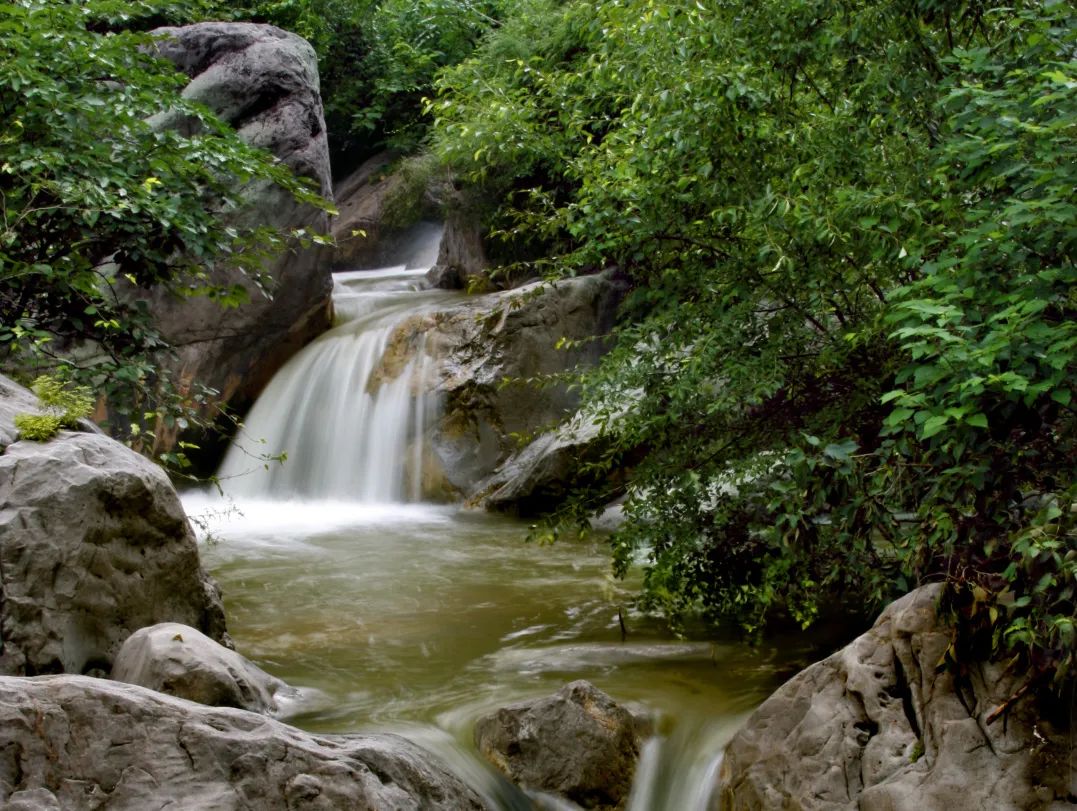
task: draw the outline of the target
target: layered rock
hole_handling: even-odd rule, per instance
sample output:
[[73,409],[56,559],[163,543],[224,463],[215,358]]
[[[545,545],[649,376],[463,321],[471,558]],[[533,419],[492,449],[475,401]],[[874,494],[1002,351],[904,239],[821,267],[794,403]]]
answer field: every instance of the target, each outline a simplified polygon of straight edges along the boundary
[[[402,331],[426,332],[428,348],[438,360],[438,388],[444,403],[443,415],[431,439],[433,461],[444,480],[443,489],[467,497],[474,496],[485,479],[520,448],[520,437],[531,437],[571,416],[579,399],[564,384],[530,385],[524,382],[595,362],[605,347],[601,340],[588,340],[608,333],[623,290],[607,276],[596,275],[548,283],[535,283],[513,290],[476,297],[405,323]],[[415,341],[399,340],[399,346],[413,345]]]
[[162,623],[138,630],[125,641],[114,661],[111,674],[113,680],[137,685],[209,706],[231,707],[269,714],[277,714],[297,699],[298,691],[262,670],[234,651],[223,646],[191,627],[177,623]]
[[986,808],[1061,811],[1077,805],[1077,749],[1071,743],[1075,709],[1044,711],[1030,698],[1017,703],[1005,718],[989,724],[987,717],[1020,688],[1023,677],[999,664],[978,663],[961,680],[938,666],[951,640],[951,629],[936,615],[940,586],[923,587],[889,606],[870,630],[840,651],[800,673],[762,704],[729,744],[721,769],[719,808],[725,811],[751,811],[780,808],[789,811],[979,811]]
[[647,725],[639,721],[627,710],[588,682],[580,680],[567,685],[551,697],[512,704],[476,721],[475,742],[484,757],[515,783],[527,789],[554,794],[587,809],[622,809],[630,793],[643,737],[648,732]]
[[[331,179],[315,52],[304,39],[271,26],[242,23],[202,23],[183,27],[157,29],[159,52],[191,78],[182,95],[207,105],[249,143],[267,149],[300,176],[309,178],[324,197],[331,198]],[[177,298],[162,292],[151,303],[162,333],[180,352],[176,367],[182,380],[199,382],[220,391],[220,398],[242,412],[289,356],[329,326],[331,282],[325,250],[317,246],[287,251],[264,267],[273,298],[268,298],[246,275],[229,268],[214,268],[211,281],[224,285],[240,284],[248,291],[249,301],[229,311],[204,298]],[[300,204],[278,187],[265,183],[246,188],[247,207],[235,217],[241,223],[328,233],[328,215],[308,204]],[[158,125],[185,128],[185,121],[161,120]],[[166,446],[174,438],[161,437]]]
[[[15,674],[108,672],[121,644],[134,630],[163,621],[176,621],[195,626],[217,640],[227,639],[218,588],[201,568],[195,540],[172,484],[157,466],[117,442],[97,433],[64,431],[46,443],[14,441],[0,449],[0,674]],[[32,394],[0,377],[0,437],[16,438],[13,416],[34,403]]]
[[480,799],[414,744],[393,735],[318,736],[305,733],[260,715],[240,710],[205,707],[135,686],[76,676],[57,676],[31,679],[0,678],[0,804],[5,808],[64,809],[68,811],[104,808],[137,811],[168,808],[285,810],[304,809],[354,809],[358,811],[481,811]]

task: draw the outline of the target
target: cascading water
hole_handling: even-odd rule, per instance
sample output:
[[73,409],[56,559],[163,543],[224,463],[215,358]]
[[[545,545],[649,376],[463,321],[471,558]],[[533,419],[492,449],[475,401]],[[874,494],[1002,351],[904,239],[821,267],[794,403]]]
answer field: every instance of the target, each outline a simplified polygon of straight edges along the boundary
[[[805,641],[752,648],[736,643],[688,643],[672,638],[661,623],[626,612],[630,637],[622,639],[620,619],[633,589],[609,579],[608,554],[601,542],[569,543],[543,549],[521,543],[528,529],[509,518],[420,503],[424,434],[436,409],[421,321],[426,306],[449,301],[452,294],[421,289],[422,270],[407,266],[335,274],[334,302],[339,324],[296,356],[275,377],[248,416],[243,434],[231,448],[219,474],[238,511],[212,494],[188,493],[184,505],[220,543],[205,545],[202,555],[226,593],[230,631],[243,653],[277,676],[318,695],[291,722],[314,732],[396,731],[433,751],[498,810],[568,807],[546,797],[537,802],[503,780],[474,753],[472,731],[476,718],[517,700],[548,695],[578,677],[657,717],[660,734],[645,744],[627,811],[706,811],[710,806],[723,746],[747,713],[777,686],[792,660],[803,662]],[[287,453],[283,464],[261,460],[261,456]],[[419,269],[433,260],[412,261]]]
[[419,310],[425,299],[446,297],[444,291],[419,291],[426,268],[399,267],[334,274],[334,306],[339,324],[300,352],[278,372],[249,414],[241,434],[229,449],[218,475],[226,492],[237,497],[337,500],[364,503],[390,503],[421,500],[422,439],[437,404],[429,394],[431,364],[424,337],[416,332],[406,344],[392,343],[400,325]]

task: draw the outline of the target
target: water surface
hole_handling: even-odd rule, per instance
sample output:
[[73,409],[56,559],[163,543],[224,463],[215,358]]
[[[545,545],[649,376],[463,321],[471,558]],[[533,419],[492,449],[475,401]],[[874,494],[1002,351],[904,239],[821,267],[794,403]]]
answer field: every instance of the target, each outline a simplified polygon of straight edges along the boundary
[[[291,684],[317,691],[289,722],[316,732],[397,731],[436,751],[495,804],[506,808],[525,807],[474,760],[471,736],[475,719],[507,703],[552,693],[571,680],[585,678],[617,699],[657,718],[659,736],[645,751],[631,808],[639,811],[684,811],[705,806],[721,749],[745,716],[810,655],[804,645],[771,644],[753,648],[734,640],[694,641],[676,639],[659,623],[628,611],[632,587],[610,579],[608,555],[600,543],[525,544],[527,525],[502,517],[439,506],[246,501],[237,505],[243,513],[211,518],[212,539],[203,548],[204,562],[223,587],[230,632],[242,654]],[[192,493],[184,498],[189,512],[203,515],[221,504]],[[622,641],[619,609],[629,632]]]

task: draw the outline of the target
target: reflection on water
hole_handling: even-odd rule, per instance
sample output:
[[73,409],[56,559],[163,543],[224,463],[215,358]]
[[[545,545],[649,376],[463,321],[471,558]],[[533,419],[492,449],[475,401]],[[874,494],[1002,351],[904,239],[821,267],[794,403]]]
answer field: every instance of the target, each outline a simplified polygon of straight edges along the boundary
[[[600,544],[559,544],[548,548],[523,543],[526,527],[509,519],[436,506],[246,502],[240,515],[211,518],[214,542],[204,545],[204,561],[223,588],[230,631],[240,652],[285,681],[321,693],[288,722],[318,732],[396,731],[436,751],[500,809],[530,807],[519,793],[494,779],[473,755],[472,728],[477,717],[513,701],[550,694],[571,680],[585,677],[619,701],[656,716],[659,736],[644,753],[630,809],[653,811],[705,808],[722,747],[747,713],[778,685],[799,652],[774,646],[753,649],[734,642],[688,642],[671,637],[659,623],[625,612],[629,635],[622,643],[617,610],[629,603],[630,589],[610,579],[608,556]],[[196,515],[220,504],[193,493],[184,498],[188,512]]]

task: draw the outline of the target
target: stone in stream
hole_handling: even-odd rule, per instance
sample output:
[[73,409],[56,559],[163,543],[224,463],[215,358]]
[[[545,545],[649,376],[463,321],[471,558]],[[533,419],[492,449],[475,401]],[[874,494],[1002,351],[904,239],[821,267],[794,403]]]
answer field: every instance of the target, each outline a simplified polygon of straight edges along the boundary
[[[64,431],[48,442],[13,441],[0,449],[0,673],[11,675],[100,672],[107,675],[123,641],[136,629],[166,620],[195,626],[216,640],[227,640],[218,586],[201,568],[196,542],[174,489],[161,468],[112,439],[93,432]],[[0,435],[6,442],[17,437],[13,417],[36,401],[26,390],[0,376]]]
[[117,811],[152,811],[158,809],[200,809],[258,811],[310,809],[346,809],[356,811],[483,811],[479,797],[417,746],[395,735],[312,735],[252,712],[203,706],[132,685],[78,676],[29,678],[0,677],[0,807],[76,811],[105,808]]
[[976,663],[959,685],[951,672],[937,667],[951,640],[951,629],[936,613],[941,586],[921,587],[887,607],[870,630],[838,652],[796,675],[757,709],[727,747],[719,779],[719,808],[723,811],[778,809],[785,811],[1009,811],[1064,811],[1077,808],[1077,751],[1072,737],[1077,719],[1071,698],[1069,708],[1041,706],[1030,697],[1018,702],[1006,716],[989,725],[986,718],[1022,685],[1025,675],[1006,671],[1004,664]]
[[630,793],[643,737],[649,733],[648,725],[587,681],[579,680],[569,684],[550,697],[510,705],[478,720],[475,729],[476,744],[484,757],[515,783],[526,789],[554,794],[587,809],[622,809]]
[[[579,397],[564,384],[537,386],[520,382],[595,363],[605,347],[600,337],[610,330],[617,305],[625,292],[621,282],[602,274],[547,283],[539,282],[513,290],[476,297],[441,308],[418,323],[401,327],[427,333],[430,353],[437,358],[437,389],[444,399],[444,411],[431,437],[431,458],[443,481],[442,490],[467,498],[478,499],[493,485],[485,480],[519,449],[520,436],[531,436],[562,421],[576,410]],[[535,494],[559,489],[573,474],[572,465],[529,465],[529,482],[513,489],[522,504]],[[497,508],[512,511],[514,505],[504,498]],[[557,348],[566,338],[570,348]],[[519,381],[512,385],[503,385],[507,379]]]
[[113,680],[133,684],[210,706],[231,707],[275,715],[279,713],[298,698],[300,692],[262,670],[234,651],[224,647],[195,629],[178,623],[162,623],[135,631],[124,643],[115,659],[111,676]]

